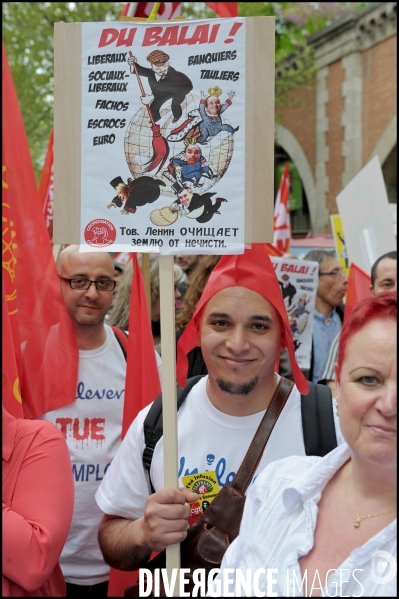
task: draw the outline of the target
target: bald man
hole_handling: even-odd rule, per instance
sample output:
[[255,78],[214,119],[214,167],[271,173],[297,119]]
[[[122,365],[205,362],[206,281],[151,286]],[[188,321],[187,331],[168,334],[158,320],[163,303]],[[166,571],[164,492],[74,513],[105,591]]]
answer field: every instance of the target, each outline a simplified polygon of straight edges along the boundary
[[[71,318],[79,350],[78,384],[75,402],[45,414],[41,418],[54,423],[64,436],[69,448],[75,485],[75,503],[72,524],[60,561],[67,585],[67,596],[86,593],[106,598],[108,589],[109,567],[103,560],[97,539],[97,532],[103,514],[95,503],[94,496],[121,442],[121,435],[126,369],[125,357],[112,329],[103,323],[111,304],[115,285],[114,276],[114,263],[107,252],[79,253],[79,246],[71,245],[60,253],[57,263],[62,295]],[[60,368],[62,368],[62,351],[66,350],[60,346]],[[161,360],[156,353],[158,366]]]

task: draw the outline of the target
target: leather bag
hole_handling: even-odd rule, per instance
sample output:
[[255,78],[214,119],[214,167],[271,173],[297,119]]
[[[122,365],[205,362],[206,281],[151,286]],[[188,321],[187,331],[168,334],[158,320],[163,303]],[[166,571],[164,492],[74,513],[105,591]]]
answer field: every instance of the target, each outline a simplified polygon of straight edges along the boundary
[[[191,594],[194,584],[192,577],[192,572],[197,569],[203,569],[208,573],[211,569],[220,567],[224,554],[228,547],[238,535],[241,523],[246,498],[245,493],[255,473],[270,435],[293,387],[293,382],[281,377],[268,407],[242,463],[231,484],[225,484],[207,509],[188,530],[186,539],[180,544],[181,554],[181,568],[190,568],[190,574],[185,574],[185,579],[189,581],[185,586],[185,591]],[[152,571],[166,567],[166,554],[164,550],[142,567]],[[124,597],[139,597],[139,581],[126,589],[124,593]],[[166,596],[164,587],[160,576],[160,597]],[[149,596],[154,596],[153,588]]]

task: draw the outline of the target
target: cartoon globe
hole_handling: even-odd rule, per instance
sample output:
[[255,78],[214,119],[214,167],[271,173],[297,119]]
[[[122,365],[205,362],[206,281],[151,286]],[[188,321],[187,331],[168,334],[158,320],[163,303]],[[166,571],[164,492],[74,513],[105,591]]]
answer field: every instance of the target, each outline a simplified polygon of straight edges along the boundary
[[[150,171],[144,172],[153,156],[153,143],[152,125],[145,105],[136,112],[126,130],[124,145],[126,160],[130,171],[134,179],[146,175],[162,180],[166,185],[162,190],[162,196],[177,197],[171,187],[173,183],[167,178],[163,174],[169,164],[169,160],[183,152],[185,148],[183,140],[174,142],[168,141],[169,153],[165,163],[161,168],[157,167]],[[207,163],[217,175],[215,179],[202,178],[203,185],[198,189],[198,193],[203,194],[215,185],[225,174],[229,166],[233,154],[234,144],[234,136],[228,132],[223,132],[209,139],[205,145],[198,144]],[[171,110],[171,100],[165,103],[161,111],[161,120],[157,123],[160,127],[161,135],[166,139],[174,128],[189,118],[189,113],[194,110],[198,110],[200,97],[190,93],[182,104],[183,113],[178,123],[172,123],[173,117]],[[223,114],[222,119],[224,123],[230,124]]]

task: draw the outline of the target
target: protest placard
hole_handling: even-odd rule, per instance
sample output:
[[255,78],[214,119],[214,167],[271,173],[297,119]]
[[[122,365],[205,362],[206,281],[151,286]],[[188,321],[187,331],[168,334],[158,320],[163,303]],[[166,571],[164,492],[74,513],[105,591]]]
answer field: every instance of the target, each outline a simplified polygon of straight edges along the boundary
[[341,220],[340,215],[330,215],[330,221],[331,225],[332,233],[334,240],[335,249],[337,258],[341,265],[347,277],[349,273],[349,261],[342,224]]
[[337,203],[345,237],[346,247],[350,263],[354,262],[364,270],[369,273],[373,264],[378,257],[396,248],[396,241],[386,189],[378,156],[376,156],[357,174],[337,197]]
[[244,243],[273,241],[274,19],[266,17],[167,22],[137,21],[107,23],[55,24],[55,128],[54,205],[56,241],[81,243],[81,250],[159,252],[163,254],[192,253],[210,254],[243,253]]
[[291,259],[292,260],[271,256],[271,260],[275,269],[276,275],[280,285],[284,300],[294,341],[295,357],[300,369],[305,370],[310,368],[311,360],[312,338],[313,323],[318,282],[318,262]]
[[[273,242],[274,167],[274,17],[244,18],[167,22],[129,21],[106,23],[55,23],[55,46],[54,243],[79,243],[82,251],[160,252],[161,334],[165,487],[177,487],[176,369],[175,352],[173,254],[243,254],[245,243]],[[178,567],[180,554],[178,544],[167,547],[167,569]]]

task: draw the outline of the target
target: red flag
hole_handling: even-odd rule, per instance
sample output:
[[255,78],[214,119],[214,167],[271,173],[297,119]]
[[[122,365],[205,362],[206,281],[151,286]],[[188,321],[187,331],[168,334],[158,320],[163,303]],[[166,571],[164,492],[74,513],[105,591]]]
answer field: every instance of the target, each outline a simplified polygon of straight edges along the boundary
[[[3,294],[3,301],[5,309],[2,314],[3,327],[9,326],[12,337],[12,345],[9,343],[9,348],[13,347],[13,352],[15,364],[20,380],[22,376],[22,368],[21,347],[19,331],[17,294],[15,277],[16,273],[15,269],[16,261],[15,252],[17,245],[15,240],[16,236],[15,228],[10,211],[10,201],[7,182],[8,178],[7,168],[5,164],[3,151],[2,194],[2,272]],[[10,382],[14,373],[14,367],[11,365],[11,373],[9,379]],[[7,345],[4,345],[3,358],[7,350]]]
[[[144,18],[148,18],[155,3],[153,2],[132,2],[130,3],[125,3],[122,13],[122,16],[132,16]],[[169,20],[181,15],[181,2],[161,2],[157,15],[157,19]]]
[[[69,315],[61,295],[59,282],[48,234],[42,212],[26,135],[17,97],[3,43],[2,72],[2,82],[3,136],[2,140],[3,174],[2,200],[3,206],[3,282],[17,360],[19,352],[21,357],[19,367],[21,393],[25,417],[36,417],[47,411],[75,401],[78,363],[78,350]],[[61,355],[55,349],[55,344],[61,333],[66,351]]]
[[10,320],[8,312],[8,303],[5,296],[5,291],[3,285],[2,295],[3,293],[2,304],[2,371],[3,375],[2,397],[4,406],[8,413],[17,418],[23,418],[23,412],[19,384],[19,374],[17,366]]
[[349,272],[344,316],[344,321],[345,323],[352,311],[361,300],[370,298],[371,277],[367,273],[354,263],[351,263]]
[[54,134],[54,130],[52,130],[50,136],[46,156],[41,175],[39,190],[39,195],[43,208],[43,212],[45,216],[45,222],[51,241],[53,237],[53,186],[54,182],[53,169],[54,155],[53,157]]
[[129,262],[131,258],[131,254],[128,252],[118,252],[120,253],[116,253],[113,257],[113,260],[117,262],[125,265]]
[[287,163],[284,168],[280,183],[275,206],[274,215],[274,238],[273,245],[283,253],[289,251],[289,247],[291,235],[290,219],[288,203],[290,183],[289,172],[289,163]]
[[[122,438],[124,437],[130,425],[142,409],[155,400],[161,391],[161,388],[156,360],[143,278],[137,259],[137,253],[132,253],[133,265],[133,279],[131,293],[130,306],[127,369],[122,429]],[[109,583],[108,597],[118,597],[123,596],[125,588],[135,583],[138,578],[138,571],[130,572],[125,572],[111,568]]]
[[278,249],[273,245],[270,243],[265,243],[266,250],[269,256],[281,257],[283,256],[283,252]]
[[223,18],[234,17],[238,16],[238,2],[206,2],[205,4],[215,12],[218,16]]
[[133,278],[130,302],[129,330],[128,347],[127,369],[122,430],[122,439],[139,412],[150,403],[155,400],[161,391],[160,383],[148,310],[144,282],[137,258],[137,254],[132,253],[133,265]]

